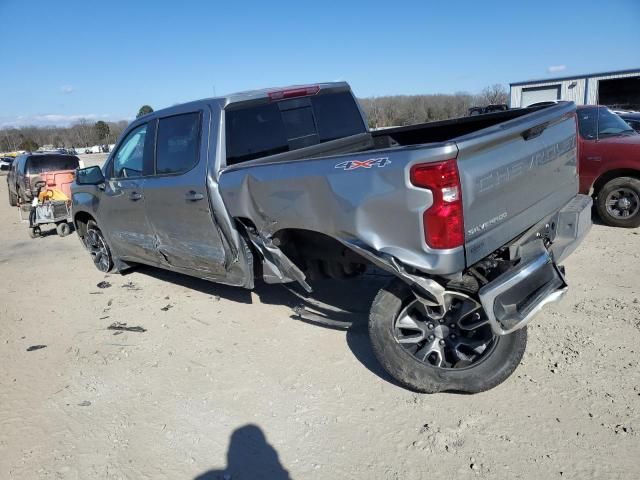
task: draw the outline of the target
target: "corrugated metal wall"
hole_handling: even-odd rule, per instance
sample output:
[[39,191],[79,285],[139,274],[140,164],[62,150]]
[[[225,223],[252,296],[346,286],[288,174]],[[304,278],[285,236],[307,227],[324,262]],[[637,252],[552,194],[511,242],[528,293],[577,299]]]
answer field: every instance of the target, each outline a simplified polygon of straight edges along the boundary
[[[551,79],[547,82],[532,82],[529,84],[512,85],[510,93],[510,107],[516,108],[521,106],[522,90],[528,88],[534,88],[560,85],[561,96],[561,100],[573,101],[578,105],[588,104],[592,105],[597,103],[598,83],[601,80],[640,76],[640,70],[630,72],[608,75],[604,75],[595,77],[564,79],[555,81]],[[587,97],[585,103],[585,87],[587,87]]]
[[535,83],[524,85],[515,85],[511,87],[510,105],[513,109],[521,106],[522,90],[531,87],[535,88],[547,86],[551,87],[552,86],[560,85],[561,100],[566,100],[573,101],[577,104],[584,104],[584,91],[586,82],[584,78],[580,79],[576,79],[559,81],[552,81],[541,83]]
[[598,81],[602,80],[640,76],[640,71],[629,73],[605,76],[594,77],[588,79],[588,85],[587,100],[586,104],[591,105],[598,103],[597,97],[598,91]]

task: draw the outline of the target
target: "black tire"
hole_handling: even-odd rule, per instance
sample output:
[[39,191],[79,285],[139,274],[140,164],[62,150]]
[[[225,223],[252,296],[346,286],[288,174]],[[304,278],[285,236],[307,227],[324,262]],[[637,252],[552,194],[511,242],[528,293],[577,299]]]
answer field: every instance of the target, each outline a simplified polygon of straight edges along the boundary
[[[640,226],[640,180],[632,177],[620,177],[609,181],[597,192],[596,208],[600,217],[604,223],[610,226],[628,228],[635,228]],[[622,199],[627,202],[628,208],[624,209],[619,208],[618,203]]]
[[11,193],[11,192],[8,186],[7,185],[8,189],[9,201],[10,206],[17,206],[18,200],[18,198],[16,194]]
[[109,247],[101,231],[94,220],[89,220],[87,224],[87,229],[83,239],[85,247],[89,252],[96,267],[99,271],[106,273],[110,272],[114,268],[113,258]]
[[56,225],[56,229],[57,233],[60,237],[64,237],[68,235],[71,231],[70,226],[67,222],[61,222]]
[[474,393],[485,391],[497,386],[509,377],[519,365],[525,351],[527,340],[526,327],[506,336],[496,337],[492,349],[479,361],[463,368],[439,368],[420,361],[412,355],[397,341],[393,333],[395,319],[405,306],[416,298],[409,288],[403,281],[395,279],[379,291],[371,307],[369,322],[369,334],[375,356],[389,374],[402,385],[412,390],[425,393],[433,393],[447,391]]

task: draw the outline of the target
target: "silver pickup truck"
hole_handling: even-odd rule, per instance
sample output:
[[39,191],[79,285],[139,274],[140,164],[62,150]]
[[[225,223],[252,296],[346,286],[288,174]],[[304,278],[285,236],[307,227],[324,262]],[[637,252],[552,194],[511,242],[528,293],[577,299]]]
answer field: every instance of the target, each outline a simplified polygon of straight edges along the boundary
[[545,304],[560,299],[568,288],[561,263],[590,230],[591,197],[578,195],[575,106],[568,102],[537,109],[522,109],[372,132],[347,83],[328,83],[241,93],[174,106],[137,119],[126,130],[103,167],[79,169],[73,191],[73,218],[78,234],[100,271],[123,270],[138,262],[234,286],[253,288],[255,277],[270,283],[298,282],[307,292],[316,277],[355,278],[371,266],[392,273],[394,280],[380,290],[371,307],[369,329],[373,350],[384,368],[400,383],[419,392],[456,391],[479,392],[500,384],[517,368],[526,347],[526,325]]

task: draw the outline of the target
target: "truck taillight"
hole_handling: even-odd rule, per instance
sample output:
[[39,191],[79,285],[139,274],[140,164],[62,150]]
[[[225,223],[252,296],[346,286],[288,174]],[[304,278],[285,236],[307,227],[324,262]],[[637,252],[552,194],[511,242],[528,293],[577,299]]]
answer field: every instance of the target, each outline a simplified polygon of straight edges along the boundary
[[462,198],[459,175],[455,159],[438,162],[414,165],[410,171],[410,181],[414,186],[431,190],[433,197],[433,204],[423,213],[423,222],[425,241],[429,247],[437,249],[446,249],[458,247],[464,245],[464,228]]

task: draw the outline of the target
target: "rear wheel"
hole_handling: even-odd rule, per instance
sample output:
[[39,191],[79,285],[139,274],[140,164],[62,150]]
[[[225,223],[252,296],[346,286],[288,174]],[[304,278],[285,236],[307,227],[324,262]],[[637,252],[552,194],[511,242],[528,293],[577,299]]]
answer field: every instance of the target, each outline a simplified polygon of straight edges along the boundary
[[95,221],[91,220],[87,223],[87,229],[83,240],[86,248],[87,248],[96,268],[102,272],[109,272],[113,267],[113,261],[111,252],[101,231],[98,227]]
[[601,188],[597,195],[596,207],[603,222],[610,226],[632,228],[640,226],[640,180],[632,177],[620,177],[609,181]]
[[9,202],[10,206],[17,206],[18,198],[16,194],[11,193],[10,189],[8,187]]
[[490,389],[500,384],[510,376],[520,363],[526,347],[527,336],[526,327],[506,336],[495,336],[480,305],[468,295],[461,293],[451,296],[449,308],[443,315],[419,301],[408,286],[399,280],[393,280],[390,284],[380,290],[372,305],[369,322],[369,331],[374,353],[385,369],[400,383],[413,390],[428,393],[443,391],[456,391],[474,393]]

